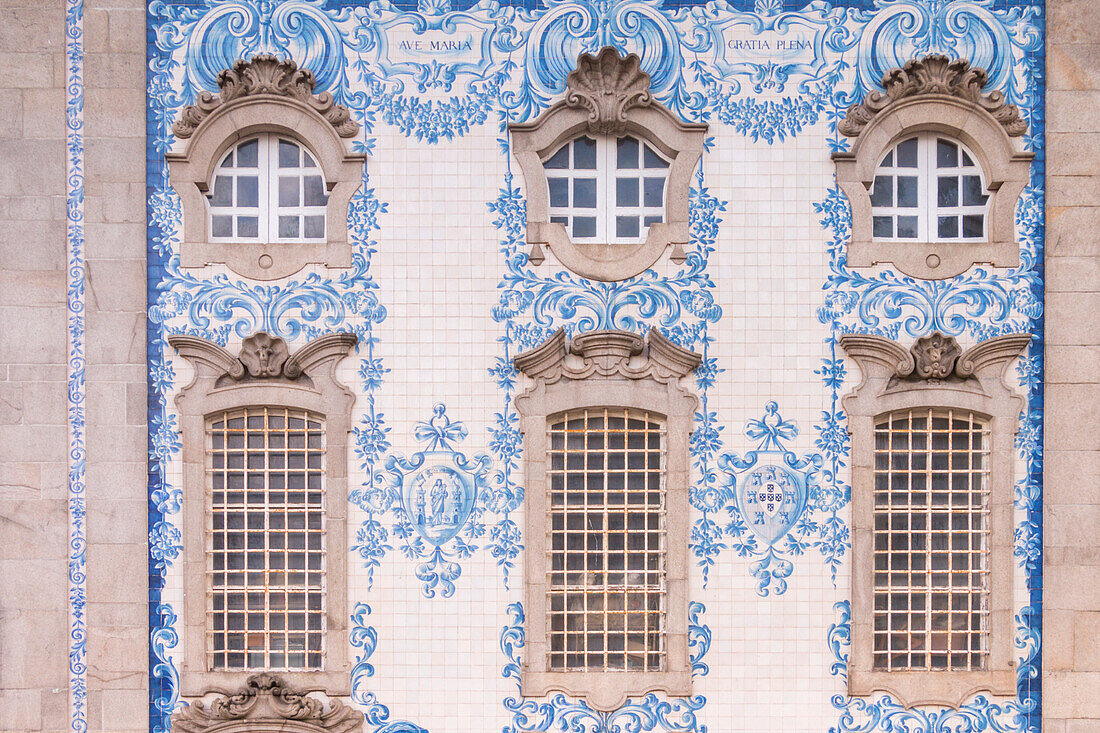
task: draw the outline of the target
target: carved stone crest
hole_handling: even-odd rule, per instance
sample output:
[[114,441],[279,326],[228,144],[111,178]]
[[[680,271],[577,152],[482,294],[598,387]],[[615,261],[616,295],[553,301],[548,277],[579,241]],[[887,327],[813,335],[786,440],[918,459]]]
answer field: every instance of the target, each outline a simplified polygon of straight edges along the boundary
[[647,106],[654,101],[650,91],[651,77],[641,67],[640,57],[632,53],[622,58],[615,48],[609,46],[603,48],[596,57],[586,52],[579,57],[577,68],[567,75],[565,103],[568,107],[586,109],[589,115],[588,128],[591,134],[621,135],[624,131],[627,117],[626,112],[631,108]]
[[183,335],[171,335],[167,341],[186,358],[208,366],[219,378],[219,384],[250,379],[263,380],[285,379],[309,381],[308,371],[318,358],[330,353],[346,354],[357,342],[356,334],[344,333],[332,334],[320,337],[300,348],[291,356],[285,340],[260,331],[244,339],[239,355],[234,357],[230,352],[218,345],[198,337]]
[[1010,334],[992,338],[975,345],[963,352],[954,337],[937,332],[918,338],[908,350],[892,340],[883,337],[863,334],[848,334],[841,337],[840,344],[850,356],[858,362],[865,373],[874,372],[893,383],[910,385],[915,381],[942,380],[960,384],[976,378],[981,381],[983,372],[992,368],[999,369],[1024,351],[1031,340],[1031,334]]
[[912,376],[925,379],[943,379],[949,377],[955,370],[956,362],[962,352],[954,337],[936,331],[928,335],[920,337],[910,348],[913,359]]
[[1018,107],[1006,103],[1004,92],[994,91],[986,94],[981,91],[989,81],[985,70],[972,67],[966,59],[952,59],[944,55],[933,54],[920,59],[911,60],[902,67],[889,70],[881,80],[886,93],[871,91],[861,103],[848,108],[845,119],[838,124],[840,133],[850,137],[858,136],[862,131],[878,114],[891,105],[905,99],[923,95],[943,95],[956,97],[975,104],[991,114],[1010,136],[1022,136],[1027,128],[1027,122],[1021,118]]
[[247,370],[250,376],[258,378],[281,376],[284,365],[289,357],[289,351],[284,340],[280,338],[271,336],[265,332],[258,332],[243,340],[241,351],[238,358]]
[[181,733],[242,733],[246,731],[260,733],[347,733],[362,729],[363,714],[334,699],[325,702],[289,688],[276,676],[263,673],[248,677],[244,687],[234,694],[223,694],[209,702],[196,701],[173,715],[172,729]]
[[292,98],[316,111],[329,122],[341,137],[352,137],[358,133],[359,125],[351,117],[347,107],[336,104],[328,91],[314,95],[315,77],[308,69],[299,69],[293,60],[278,58],[270,54],[258,54],[249,61],[242,59],[235,62],[233,68],[221,71],[218,76],[220,92],[217,96],[205,91],[200,93],[195,104],[186,106],[171,130],[177,138],[189,138],[204,120],[220,107],[253,95],[272,95]]
[[564,330],[559,330],[540,347],[517,355],[514,360],[515,367],[532,378],[543,379],[549,384],[564,378],[578,380],[596,376],[604,377],[619,376],[629,379],[651,379],[663,383],[672,383],[692,372],[702,360],[700,355],[676,345],[662,335],[658,329],[651,328],[644,339],[633,333],[614,330],[594,331],[577,335],[568,344]]

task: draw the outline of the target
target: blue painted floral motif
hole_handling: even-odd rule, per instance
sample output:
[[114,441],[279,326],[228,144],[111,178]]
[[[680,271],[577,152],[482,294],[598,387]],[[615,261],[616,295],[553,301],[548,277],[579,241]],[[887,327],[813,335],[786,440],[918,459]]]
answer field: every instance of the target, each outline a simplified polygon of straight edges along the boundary
[[[592,709],[585,701],[569,698],[563,694],[553,694],[541,702],[516,696],[506,698],[502,704],[512,716],[510,724],[503,729],[503,733],[545,733],[551,731],[569,731],[579,733],[640,733],[649,731],[706,733],[707,726],[699,722],[696,713],[704,707],[706,701],[703,695],[667,700],[650,692],[640,698],[631,698],[619,709],[607,712]],[[513,679],[519,691],[522,650],[525,644],[524,611],[521,603],[511,603],[507,609],[511,622],[501,630],[500,647],[507,660],[502,672],[505,679]],[[693,674],[706,675],[709,669],[702,659],[710,648],[711,631],[699,621],[706,608],[700,603],[694,602],[689,605],[689,646]]]
[[[784,593],[794,565],[780,553],[802,555],[808,547],[819,547],[828,563],[833,546],[826,541],[829,531],[827,522],[820,523],[803,516],[811,492],[815,499],[813,510],[819,510],[822,493],[816,483],[816,477],[823,464],[822,455],[811,452],[800,458],[785,445],[798,436],[798,429],[794,423],[780,417],[777,402],[766,403],[764,417],[748,421],[745,433],[750,440],[758,441],[757,449],[749,451],[742,457],[735,453],[722,453],[717,462],[722,474],[720,501],[729,515],[729,522],[722,530],[729,539],[729,545],[741,556],[761,556],[749,566],[757,582],[757,593],[762,596]],[[776,549],[776,543],[786,536],[784,548]]]

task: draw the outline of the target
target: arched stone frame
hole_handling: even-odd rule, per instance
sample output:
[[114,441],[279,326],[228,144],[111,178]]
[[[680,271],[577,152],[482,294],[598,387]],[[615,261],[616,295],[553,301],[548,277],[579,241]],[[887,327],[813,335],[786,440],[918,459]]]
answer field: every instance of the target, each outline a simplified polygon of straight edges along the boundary
[[[565,268],[585,277],[602,281],[618,281],[637,275],[653,265],[670,244],[674,248],[670,259],[681,263],[685,257],[683,248],[690,240],[688,221],[690,180],[703,152],[707,125],[683,122],[651,96],[649,75],[641,70],[639,57],[633,54],[621,58],[613,47],[604,47],[596,57],[586,53],[579,57],[576,69],[568,75],[565,96],[531,122],[509,125],[515,154],[526,183],[527,215],[527,242],[532,245],[528,258],[532,264],[541,265],[545,257],[540,246],[546,244]],[[542,162],[568,141],[583,135],[634,135],[656,147],[670,162],[666,194],[665,221],[650,225],[645,240],[636,244],[574,243],[562,223],[550,222],[548,182]]]
[[183,447],[183,507],[184,643],[180,673],[182,697],[197,697],[212,691],[236,689],[251,671],[206,670],[205,644],[207,589],[206,558],[208,531],[206,460],[206,423],[210,415],[242,407],[269,406],[296,408],[323,415],[325,422],[326,455],[325,466],[326,657],[324,671],[290,671],[278,673],[290,686],[304,691],[321,690],[330,695],[350,695],[350,662],[348,653],[347,564],[347,454],[354,393],[335,379],[335,367],[358,343],[355,334],[343,333],[319,337],[290,354],[283,340],[260,332],[246,339],[237,358],[216,344],[195,336],[171,335],[168,343],[194,367],[194,378],[176,397]]
[[[1016,107],[1005,103],[1003,92],[981,93],[988,78],[984,70],[971,68],[968,61],[933,54],[887,72],[882,81],[887,93],[871,92],[861,104],[850,107],[837,129],[844,135],[856,138],[849,151],[833,153],[837,183],[851,203],[852,229],[846,264],[854,269],[889,262],[908,275],[924,279],[941,279],[958,275],[977,263],[988,263],[1002,268],[1019,266],[1019,248],[1015,232],[1015,208],[1029,177],[1033,153],[1020,151],[1012,138],[1022,136],[1027,126]],[[870,191],[878,165],[887,152],[904,139],[926,131],[941,133],[963,143],[975,154],[990,193],[986,240],[974,242],[875,241],[872,236],[872,215]]]
[[[679,383],[699,365],[702,356],[677,346],[652,327],[645,338],[624,331],[598,331],[577,335],[569,342],[561,329],[540,347],[514,357],[515,368],[535,381],[515,402],[524,438],[526,550],[524,560],[526,631],[521,682],[523,697],[542,697],[555,690],[583,698],[596,710],[614,710],[630,697],[660,690],[671,697],[691,695],[691,668],[688,644],[689,439],[699,399]],[[667,448],[666,471],[666,608],[667,670],[658,672],[591,671],[550,671],[547,667],[547,537],[549,530],[547,500],[547,419],[565,411],[591,407],[633,408],[659,414],[666,420]]]
[[[848,416],[852,463],[852,648],[848,670],[848,693],[852,696],[866,696],[877,692],[890,693],[903,706],[944,705],[957,708],[977,692],[1014,697],[1017,683],[1014,648],[1015,629],[1013,608],[1014,540],[1014,440],[1024,399],[1003,381],[1009,366],[1030,344],[1030,334],[1015,334],[991,338],[962,353],[952,337],[935,333],[917,340],[910,350],[887,338],[867,335],[842,335],[840,345],[859,366],[863,381],[842,401]],[[990,421],[990,645],[987,671],[886,671],[873,669],[874,561],[874,510],[871,492],[874,486],[874,435],[876,418],[900,410],[931,407],[961,409],[977,413]]]
[[[353,262],[347,223],[349,200],[361,186],[366,154],[351,152],[346,139],[356,136],[359,127],[346,108],[334,104],[330,93],[313,94],[314,76],[307,70],[298,70],[295,62],[261,53],[250,61],[240,60],[219,75],[220,95],[202,93],[197,104],[186,107],[173,127],[177,150],[166,154],[171,184],[180,197],[183,214],[179,265],[188,269],[222,262],[244,278],[271,280],[289,276],[312,262],[335,268],[349,268]],[[326,214],[326,241],[313,242],[211,242],[206,197],[215,167],[230,146],[263,132],[293,137],[313,154],[323,173],[329,197]],[[187,140],[180,152],[180,139]]]

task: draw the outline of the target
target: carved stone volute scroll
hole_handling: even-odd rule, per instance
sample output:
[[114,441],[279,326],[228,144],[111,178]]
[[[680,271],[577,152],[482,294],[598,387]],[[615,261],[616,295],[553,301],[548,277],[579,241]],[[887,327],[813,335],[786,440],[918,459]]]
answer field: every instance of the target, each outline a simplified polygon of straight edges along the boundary
[[568,74],[566,82],[567,88],[565,98],[566,105],[572,108],[581,108],[588,111],[588,131],[593,134],[621,135],[625,131],[628,109],[650,105],[654,101],[650,91],[651,77],[641,69],[640,57],[632,53],[622,57],[614,47],[606,46],[595,56],[586,52],[579,57],[577,68]]
[[348,108],[335,103],[330,92],[314,94],[315,78],[312,72],[306,69],[299,69],[293,60],[279,58],[270,54],[259,54],[248,60],[241,59],[235,62],[232,68],[224,70],[217,75],[220,92],[217,96],[205,91],[200,93],[195,104],[186,106],[171,130],[177,138],[189,138],[202,123],[218,108],[244,98],[257,95],[274,95],[297,100],[320,114],[344,138],[354,137],[359,132],[359,125],[351,117]]
[[357,336],[349,333],[329,334],[310,342],[291,355],[284,340],[261,331],[244,339],[240,352],[236,357],[217,344],[195,336],[173,335],[168,338],[170,344],[183,356],[196,366],[197,376],[204,375],[218,379],[218,386],[235,382],[260,380],[309,381],[309,372],[324,357],[344,357],[357,344]]
[[883,76],[882,83],[886,93],[871,91],[861,103],[848,108],[845,119],[839,123],[838,130],[846,136],[855,137],[881,112],[897,102],[913,97],[942,95],[955,97],[975,104],[990,114],[1010,136],[1022,136],[1027,128],[1027,123],[1020,115],[1018,107],[1007,103],[1003,91],[994,91],[987,94],[982,92],[989,80],[985,70],[971,66],[969,61],[964,59],[952,59],[944,55],[933,54],[920,59],[913,59],[900,68],[893,68]]
[[172,720],[172,730],[186,733],[349,733],[362,730],[363,714],[333,698],[325,701],[288,688],[279,677],[264,673],[250,676],[243,687],[234,694],[219,691],[219,696],[207,702],[197,701],[175,713]]
[[515,356],[514,363],[516,369],[535,379],[551,384],[563,379],[582,380],[593,376],[632,379],[651,379],[664,384],[674,383],[691,373],[700,363],[701,355],[677,346],[661,334],[657,328],[651,328],[644,339],[633,333],[615,330],[592,331],[575,336],[569,343],[564,330],[560,329],[541,346]]

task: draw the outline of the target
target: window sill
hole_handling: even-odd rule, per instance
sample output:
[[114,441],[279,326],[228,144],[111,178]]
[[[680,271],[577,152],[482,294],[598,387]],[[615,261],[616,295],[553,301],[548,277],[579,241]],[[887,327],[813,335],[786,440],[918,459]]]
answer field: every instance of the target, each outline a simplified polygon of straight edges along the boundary
[[601,711],[611,711],[619,708],[631,697],[640,697],[652,692],[661,692],[670,697],[686,697],[691,695],[692,690],[690,670],[662,672],[578,672],[574,671],[540,672],[524,670],[521,693],[525,697],[545,697],[548,693],[556,691],[584,699],[591,708]]
[[984,692],[994,696],[1005,696],[1014,697],[1017,693],[1017,675],[1014,669],[981,671],[901,671],[897,672],[854,670],[849,671],[848,694],[853,697],[863,697],[878,692],[893,695],[898,703],[907,708],[925,705],[940,705],[957,708],[973,695]]

